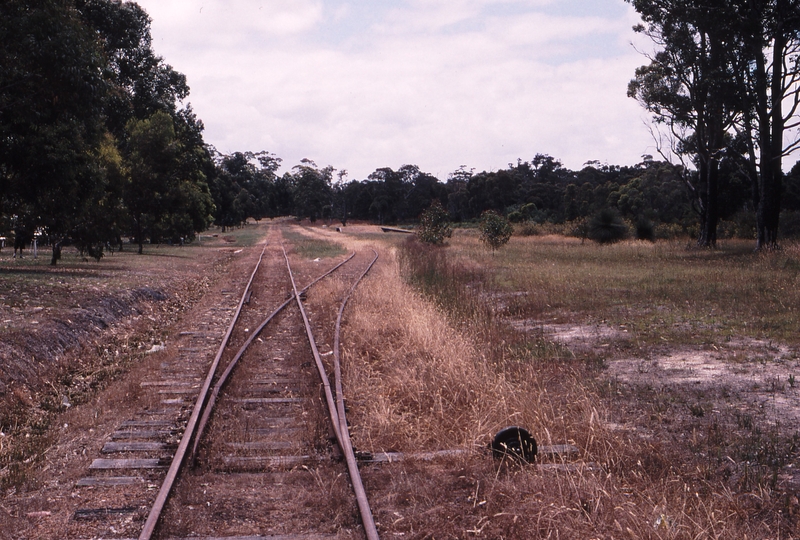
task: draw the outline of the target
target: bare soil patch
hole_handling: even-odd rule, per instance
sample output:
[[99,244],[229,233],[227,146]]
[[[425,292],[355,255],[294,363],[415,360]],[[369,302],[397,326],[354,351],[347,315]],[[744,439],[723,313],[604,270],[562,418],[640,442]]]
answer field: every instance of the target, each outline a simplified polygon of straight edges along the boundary
[[575,355],[605,355],[604,361],[608,365],[604,375],[616,382],[638,387],[668,388],[674,386],[689,386],[695,391],[724,391],[738,402],[741,409],[758,410],[763,421],[788,425],[800,425],[800,350],[785,344],[750,338],[733,339],[717,344],[695,347],[667,345],[642,349],[639,357],[625,356],[624,347],[612,347],[621,343],[627,345],[631,338],[627,328],[610,326],[602,323],[592,324],[551,323],[532,320],[515,320],[510,323],[518,331],[525,333],[537,333],[544,338],[565,346]]

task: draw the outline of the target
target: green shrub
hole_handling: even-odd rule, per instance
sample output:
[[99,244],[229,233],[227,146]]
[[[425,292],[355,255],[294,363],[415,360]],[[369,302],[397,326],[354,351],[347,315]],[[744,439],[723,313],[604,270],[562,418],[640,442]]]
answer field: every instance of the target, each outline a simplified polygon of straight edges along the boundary
[[655,227],[652,221],[642,216],[636,221],[635,228],[635,237],[639,240],[644,240],[652,242],[656,240]]
[[489,246],[493,251],[505,245],[509,240],[513,232],[513,228],[507,219],[493,211],[489,210],[482,214],[480,222],[481,240]]
[[434,200],[421,216],[420,223],[417,235],[421,241],[430,244],[439,244],[443,243],[445,239],[451,237],[452,233],[452,228],[449,219],[449,215],[438,200]]
[[513,223],[521,223],[525,218],[525,216],[519,211],[513,211],[508,214],[508,220]]

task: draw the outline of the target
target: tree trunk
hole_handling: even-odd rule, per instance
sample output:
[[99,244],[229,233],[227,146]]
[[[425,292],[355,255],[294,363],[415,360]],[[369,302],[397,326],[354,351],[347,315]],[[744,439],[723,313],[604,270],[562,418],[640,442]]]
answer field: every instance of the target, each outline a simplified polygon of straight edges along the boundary
[[[784,83],[783,63],[785,59],[787,39],[783,33],[783,29],[779,27],[776,31],[772,52],[772,73],[768,73],[763,56],[759,56],[758,68],[759,90],[764,93],[760,95],[759,106],[764,108],[759,111],[760,151],[761,149],[758,205],[756,210],[757,226],[757,250],[773,250],[778,248],[778,234],[782,181],[782,169],[783,137],[785,126],[781,99],[775,99],[774,96],[784,96],[782,91]],[[770,110],[766,104],[772,105]]]
[[62,245],[62,241],[58,241],[53,243],[51,260],[50,265],[55,266],[57,265],[57,261],[61,259]]
[[716,247],[717,233],[717,228],[719,220],[718,187],[718,162],[712,158],[706,167],[704,173],[706,177],[705,182],[705,202],[701,219],[701,228],[698,242],[698,246],[712,248]]
[[780,210],[781,180],[781,172],[773,169],[767,177],[763,169],[760,179],[759,194],[759,204],[757,208],[757,250],[773,250],[778,248],[778,234]]
[[138,254],[143,254],[143,243],[142,230],[141,221],[142,217],[140,214],[136,220],[136,230],[138,246]]

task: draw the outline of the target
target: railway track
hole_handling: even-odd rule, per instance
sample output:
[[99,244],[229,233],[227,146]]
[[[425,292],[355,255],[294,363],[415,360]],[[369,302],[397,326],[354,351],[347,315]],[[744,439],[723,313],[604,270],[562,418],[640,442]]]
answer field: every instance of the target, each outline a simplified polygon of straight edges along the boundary
[[[97,491],[91,500],[105,503],[75,510],[72,538],[228,538],[251,539],[378,538],[347,433],[339,363],[339,330],[346,299],[377,258],[377,253],[354,253],[323,273],[318,262],[294,270],[280,242],[280,231],[273,227],[248,283],[235,294],[229,289],[219,304],[208,308],[206,325],[179,334],[176,355],[140,387],[154,396],[150,407],[120,424],[103,446],[100,457],[93,460],[86,475],[77,481],[76,488]],[[310,312],[301,301],[306,290],[326,276],[336,276],[336,284],[327,289],[344,298],[338,313]]]

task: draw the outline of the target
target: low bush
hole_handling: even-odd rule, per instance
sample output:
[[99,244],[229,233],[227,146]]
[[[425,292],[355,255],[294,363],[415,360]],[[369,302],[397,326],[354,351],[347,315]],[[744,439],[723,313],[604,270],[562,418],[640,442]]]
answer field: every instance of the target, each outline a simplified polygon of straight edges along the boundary
[[513,228],[508,220],[495,212],[490,210],[483,213],[480,222],[481,240],[494,251],[506,244],[509,240],[513,232]]
[[513,233],[519,236],[526,237],[531,236],[535,236],[539,234],[539,229],[537,225],[531,221],[527,221],[518,226]]
[[635,224],[635,236],[637,240],[644,240],[653,242],[656,239],[655,226],[652,221],[644,217],[640,217]]
[[594,241],[603,244],[610,244],[627,238],[628,234],[628,227],[624,222],[619,213],[611,209],[603,209],[590,219],[588,226],[588,237]]
[[442,244],[446,238],[450,238],[452,234],[452,228],[450,222],[449,215],[438,200],[434,200],[421,216],[417,234],[420,240],[429,244]]

